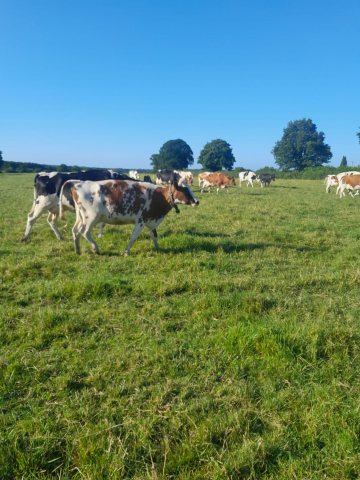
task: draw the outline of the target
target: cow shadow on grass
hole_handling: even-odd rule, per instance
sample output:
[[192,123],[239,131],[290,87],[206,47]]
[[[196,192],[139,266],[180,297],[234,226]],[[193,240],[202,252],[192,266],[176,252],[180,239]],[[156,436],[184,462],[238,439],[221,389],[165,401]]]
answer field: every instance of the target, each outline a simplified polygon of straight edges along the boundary
[[289,186],[272,185],[271,185],[271,188],[276,188],[291,189],[299,189],[299,187]]
[[187,245],[178,246],[174,246],[170,248],[161,248],[161,237],[159,237],[159,242],[160,246],[159,251],[162,253],[167,253],[178,254],[190,252],[205,251],[209,253],[215,253],[220,250],[227,254],[235,252],[263,250],[270,248],[278,248],[296,251],[300,253],[311,252],[323,252],[329,249],[327,248],[314,248],[305,246],[301,247],[297,247],[290,245],[286,245],[278,243],[269,243],[247,244],[236,245],[230,242],[222,242],[219,244],[215,244],[208,241],[194,242],[188,242]]

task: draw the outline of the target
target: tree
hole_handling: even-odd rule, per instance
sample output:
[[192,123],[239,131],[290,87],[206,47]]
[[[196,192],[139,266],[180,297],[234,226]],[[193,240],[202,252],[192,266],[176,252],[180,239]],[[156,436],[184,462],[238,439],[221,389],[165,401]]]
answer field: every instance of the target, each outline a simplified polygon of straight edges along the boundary
[[80,172],[80,168],[78,166],[74,165],[75,166],[71,167],[71,171],[74,172]]
[[287,127],[283,131],[283,136],[281,140],[277,141],[271,152],[275,156],[275,161],[281,170],[287,171],[292,169],[299,170],[309,167],[316,167],[329,162],[332,157],[330,146],[324,143],[325,136],[323,132],[317,132],[317,128],[311,119],[307,119],[303,119],[288,123]]
[[347,160],[346,156],[343,156],[340,164],[340,167],[346,167],[347,165]]
[[154,171],[161,169],[168,169],[183,170],[189,167],[194,161],[193,157],[193,153],[189,145],[184,141],[180,139],[175,140],[171,140],[163,144],[159,151],[159,154],[153,154],[150,159],[151,163],[153,166]]
[[[360,142],[360,132],[359,132],[355,135],[357,135],[359,139],[359,144]],[[359,128],[360,128],[360,127],[359,126]]]
[[67,172],[69,171],[68,167],[64,164],[62,164],[57,168],[57,172]]
[[204,170],[214,171],[223,169],[227,170],[232,170],[233,165],[235,161],[231,146],[225,141],[220,139],[216,139],[206,144],[201,151],[197,163],[201,164]]
[[0,151],[0,173],[3,167],[3,162],[2,151]]

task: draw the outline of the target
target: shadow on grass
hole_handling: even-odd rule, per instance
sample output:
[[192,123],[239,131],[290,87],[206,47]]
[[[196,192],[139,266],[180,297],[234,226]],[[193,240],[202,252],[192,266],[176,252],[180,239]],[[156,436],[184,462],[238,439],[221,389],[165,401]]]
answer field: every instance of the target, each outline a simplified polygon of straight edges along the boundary
[[299,189],[299,187],[289,186],[288,186],[272,185],[272,187],[276,188],[291,189]]
[[[158,250],[162,253],[171,253],[175,254],[185,253],[191,251],[206,251],[213,254],[219,250],[223,250],[227,254],[235,252],[247,251],[262,250],[269,248],[278,248],[292,250],[299,252],[320,252],[328,250],[327,248],[314,248],[303,246],[305,247],[298,247],[287,245],[272,243],[246,244],[236,245],[229,242],[223,242],[220,244],[215,244],[205,241],[200,242],[189,242],[187,246],[167,248],[161,248]],[[159,238],[160,244],[161,246],[161,238]]]

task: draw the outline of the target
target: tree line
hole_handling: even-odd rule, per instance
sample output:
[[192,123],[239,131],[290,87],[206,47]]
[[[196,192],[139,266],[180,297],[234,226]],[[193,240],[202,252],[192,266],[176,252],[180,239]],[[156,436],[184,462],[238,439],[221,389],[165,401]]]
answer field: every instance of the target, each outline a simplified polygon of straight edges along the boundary
[[[278,172],[288,173],[295,172],[304,172],[310,169],[317,169],[329,163],[333,156],[330,146],[325,143],[325,133],[317,131],[317,126],[312,120],[303,118],[299,120],[290,121],[284,129],[282,138],[276,142],[271,152],[279,169],[272,169]],[[151,155],[150,161],[153,171],[161,169],[186,170],[194,164],[193,152],[189,145],[182,139],[170,140],[163,144],[158,153]],[[204,171],[217,171],[221,170],[232,171],[235,160],[230,144],[223,139],[215,139],[205,145],[201,151],[197,161]],[[4,161],[0,150],[0,171],[4,170],[10,172],[34,172],[44,170],[54,170],[54,166],[33,163],[11,162]],[[55,168],[60,172],[74,172],[88,169],[88,167],[67,166],[62,164]],[[340,166],[347,167],[347,158],[343,156]],[[141,173],[148,173],[147,169],[137,169]],[[127,169],[118,168],[113,170],[127,172]],[[360,130],[357,134],[360,144]]]

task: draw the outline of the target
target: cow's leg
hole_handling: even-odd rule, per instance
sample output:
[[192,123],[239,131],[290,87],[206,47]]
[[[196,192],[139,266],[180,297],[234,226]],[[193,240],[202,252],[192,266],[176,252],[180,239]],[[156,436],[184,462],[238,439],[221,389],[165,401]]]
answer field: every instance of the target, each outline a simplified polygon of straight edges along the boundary
[[220,187],[218,185],[217,187],[217,194],[219,194],[219,191]]
[[31,229],[33,225],[40,216],[51,208],[51,203],[46,204],[42,204],[41,201],[37,200],[38,202],[28,215],[26,230],[24,235],[21,240],[21,242],[26,242],[26,241],[30,236]]
[[93,250],[94,254],[99,254],[99,248],[98,246],[91,236],[91,232],[94,227],[97,223],[97,219],[95,218],[91,220],[90,220],[88,224],[83,224],[80,230],[81,235],[89,242]]
[[57,213],[53,213],[49,212],[47,219],[47,221],[53,231],[58,239],[63,241],[63,237],[58,229],[57,220],[59,214]]
[[76,221],[72,230],[73,237],[74,239],[75,253],[79,255],[80,255],[80,228],[82,224],[82,222],[80,216],[77,219],[76,217]]
[[354,197],[354,196],[351,190],[348,190],[349,196],[350,194],[353,199]]
[[125,251],[124,255],[125,257],[128,256],[129,253],[132,245],[136,239],[137,239],[144,227],[144,224],[135,224],[134,229],[131,236],[129,243],[126,248]]
[[225,187],[227,191],[227,194],[229,194],[229,191],[227,186]]
[[208,186],[208,192],[210,195],[211,188],[212,187]]
[[100,225],[99,226],[98,237],[102,237],[103,235],[103,229],[105,225],[106,224],[102,222],[98,224]]
[[151,227],[147,227],[149,228],[150,235],[154,243],[155,247],[155,249],[157,249],[159,248],[158,243],[157,237],[157,233],[156,229],[152,229]]

